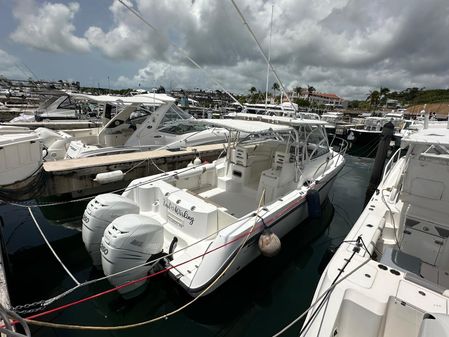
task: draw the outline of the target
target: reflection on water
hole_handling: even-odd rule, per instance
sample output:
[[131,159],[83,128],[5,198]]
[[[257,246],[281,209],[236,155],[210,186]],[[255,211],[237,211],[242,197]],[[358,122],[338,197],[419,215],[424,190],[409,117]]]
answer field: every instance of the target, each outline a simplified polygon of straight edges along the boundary
[[[328,248],[341,242],[361,212],[372,160],[348,156],[345,168],[341,171],[324,205],[321,218],[304,222],[282,240],[282,249],[279,255],[273,258],[260,257],[213,293],[199,300],[183,311],[165,320],[129,331],[101,332],[88,332],[65,330],[55,330],[33,327],[33,336],[147,336],[152,335],[177,336],[181,334],[200,336],[271,336],[295,318],[308,307],[319,279],[320,263]],[[26,209],[2,204],[0,211],[5,223],[3,231],[11,267],[11,272],[8,279],[13,305],[27,303],[54,296],[74,286],[74,282],[67,276],[43,242]],[[46,317],[46,319],[54,322],[93,325],[120,325],[144,321],[176,309],[191,300],[182,288],[166,275],[161,275],[151,279],[145,293],[131,301],[125,301],[114,292]],[[58,254],[77,279],[81,281],[104,276],[91,267],[89,257],[85,251],[80,232],[80,220],[84,207],[75,204],[68,204],[69,209],[44,209],[45,215],[38,209],[33,210],[44,231]],[[111,288],[107,280],[78,290],[53,305],[58,306]],[[55,224],[47,218],[66,224],[63,214],[70,214],[71,228]],[[296,336],[300,327],[300,322],[287,332],[284,336]]]

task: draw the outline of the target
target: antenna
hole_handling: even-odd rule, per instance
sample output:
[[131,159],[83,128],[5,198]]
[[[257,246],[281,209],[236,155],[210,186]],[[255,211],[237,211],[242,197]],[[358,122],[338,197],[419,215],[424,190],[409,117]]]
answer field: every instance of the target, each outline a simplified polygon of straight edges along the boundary
[[21,62],[26,69],[30,72],[35,79],[36,80],[38,80],[38,78],[32,70],[22,61],[23,62]]
[[[245,25],[258,46],[260,52],[269,66],[270,66],[271,70],[275,76],[277,81],[285,93],[287,92],[277,73],[265,54],[260,44],[251,28],[243,15],[234,0],[230,0],[242,20],[244,25]],[[295,112],[296,112],[296,109],[287,94],[286,95],[287,99]],[[300,116],[302,120],[302,115],[300,115]]]
[[268,92],[269,80],[269,72],[270,68],[269,64],[271,60],[271,46],[272,30],[273,16],[273,12],[274,4],[272,4],[270,27],[269,41],[268,56],[267,71],[266,82],[266,86],[265,105],[265,110],[267,111]]
[[238,104],[243,108],[242,104],[231,94],[229,93],[219,81],[211,77],[206,70],[202,67],[188,55],[187,51],[182,48],[178,46],[170,40],[155,27],[144,18],[143,18],[141,14],[133,8],[128,5],[122,0],[117,0],[125,7],[138,18],[150,28],[156,32],[170,44],[183,54],[183,56],[195,66],[199,69],[203,71],[206,75],[209,78],[223,90],[227,94]]

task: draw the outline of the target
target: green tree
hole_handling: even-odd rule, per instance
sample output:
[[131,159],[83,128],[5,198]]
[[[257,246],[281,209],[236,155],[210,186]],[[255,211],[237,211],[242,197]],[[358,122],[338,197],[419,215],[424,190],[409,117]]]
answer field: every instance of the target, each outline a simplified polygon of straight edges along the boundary
[[297,106],[306,107],[310,106],[310,102],[307,100],[299,98],[297,98],[294,100],[294,104],[295,103],[299,105]]
[[390,89],[385,87],[380,87],[379,96],[380,94],[380,104],[382,105],[386,105],[386,102],[388,98],[388,94],[390,93]]
[[249,99],[251,103],[255,103],[254,93],[258,92],[257,91],[257,89],[253,86],[249,89],[250,95],[250,99]]
[[279,91],[280,89],[280,87],[278,83],[276,82],[274,82],[272,87],[273,93],[274,98],[276,99],[276,91]]
[[378,107],[380,100],[380,93],[378,90],[374,90],[370,92],[366,100],[370,102],[370,106],[372,110],[374,110]]
[[314,92],[317,90],[312,86],[307,85],[307,87],[308,95],[307,100],[309,100],[309,96]]

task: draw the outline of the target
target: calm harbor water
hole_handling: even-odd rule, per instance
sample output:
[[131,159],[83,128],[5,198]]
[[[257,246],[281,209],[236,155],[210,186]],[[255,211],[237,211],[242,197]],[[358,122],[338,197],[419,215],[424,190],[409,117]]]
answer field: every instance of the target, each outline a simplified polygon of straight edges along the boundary
[[[320,263],[328,248],[337,246],[344,238],[362,210],[371,167],[373,163],[372,159],[347,156],[346,165],[337,178],[327,200],[324,204],[321,218],[304,222],[282,240],[282,251],[278,256],[271,258],[260,257],[211,295],[202,298],[183,311],[165,320],[130,330],[101,332],[49,329],[32,326],[33,336],[147,336],[151,335],[170,336],[188,335],[203,336],[272,336],[306,309],[309,305],[320,275]],[[12,305],[24,304],[52,297],[74,286],[74,282],[70,279],[52,255],[39,234],[26,208],[0,204],[0,214],[3,219],[3,235],[10,267],[7,274]],[[144,321],[171,311],[188,302],[191,298],[169,277],[161,275],[150,280],[146,291],[133,301],[124,301],[114,292],[45,317],[48,322],[83,325],[121,325]],[[81,217],[76,222],[55,224],[47,219],[39,209],[33,209],[37,219],[58,254],[75,277],[81,281],[103,276],[91,268],[89,258],[84,249],[80,233]],[[105,281],[78,290],[50,306],[55,307],[103,291],[111,286]],[[284,336],[297,336],[301,322],[286,332]],[[63,207],[77,207],[69,204]],[[47,217],[51,210],[46,210]]]

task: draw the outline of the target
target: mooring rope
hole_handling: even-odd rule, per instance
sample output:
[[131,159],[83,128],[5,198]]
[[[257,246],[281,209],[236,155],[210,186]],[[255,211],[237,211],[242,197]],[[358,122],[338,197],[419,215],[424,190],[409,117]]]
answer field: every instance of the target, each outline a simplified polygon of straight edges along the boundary
[[326,289],[309,307],[296,318],[278,332],[271,337],[277,337],[281,335],[289,329],[300,320],[311,310],[318,304],[320,303],[322,299],[326,297],[336,286],[345,280],[368,263],[372,259],[368,258],[367,259],[355,268],[348,273],[348,274],[341,278]]
[[66,272],[70,277],[76,284],[79,287],[80,283],[69,270],[62,261],[56,253],[48,240],[44,234],[35,217],[31,209],[32,208],[28,208],[29,213],[33,220],[33,221],[42,237],[50,250],[60,264]]
[[[265,192],[263,191],[256,214],[254,217],[254,222],[250,230],[243,233],[234,239],[224,244],[179,264],[146,276],[136,280],[131,281],[116,287],[71,303],[29,317],[23,320],[29,324],[47,327],[64,329],[79,330],[103,331],[122,330],[129,329],[149,324],[172,316],[188,307],[194,303],[211,289],[223,276],[230,268],[236,260],[249,238],[256,228],[258,221],[256,220],[258,215]],[[182,306],[165,314],[159,316],[142,322],[131,324],[116,326],[95,326],[81,325],[61,324],[48,322],[36,321],[33,319],[58,311],[65,309],[123,288],[133,284],[138,283],[150,278],[178,267],[183,264],[187,263],[211,253],[243,238],[244,236],[244,239],[231,260],[219,275],[211,283],[193,299]]]

